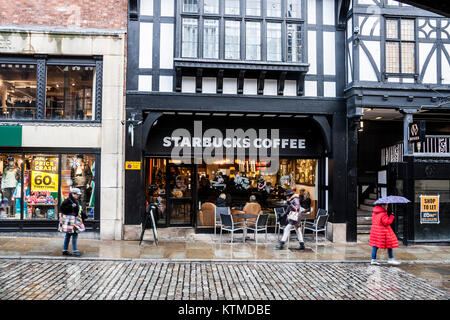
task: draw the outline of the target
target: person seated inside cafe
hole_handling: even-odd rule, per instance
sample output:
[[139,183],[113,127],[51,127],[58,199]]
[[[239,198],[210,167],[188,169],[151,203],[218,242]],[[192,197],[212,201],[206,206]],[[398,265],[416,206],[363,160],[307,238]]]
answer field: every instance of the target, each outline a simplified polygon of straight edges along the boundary
[[227,207],[226,199],[226,195],[225,193],[221,193],[215,202],[215,205],[218,207]]
[[[303,193],[303,197],[300,197],[300,201],[301,213],[304,214],[308,214],[311,208],[311,199],[310,194],[308,191],[304,191]],[[302,190],[304,190],[303,188]]]

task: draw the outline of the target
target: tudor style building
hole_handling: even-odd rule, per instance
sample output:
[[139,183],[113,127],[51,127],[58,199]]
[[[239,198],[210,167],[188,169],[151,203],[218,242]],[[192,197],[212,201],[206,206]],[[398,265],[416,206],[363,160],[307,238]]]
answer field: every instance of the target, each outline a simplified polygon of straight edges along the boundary
[[[136,161],[142,164],[141,170],[125,170],[125,210],[123,234],[124,239],[138,239],[146,200],[157,196],[162,215],[157,217],[160,226],[193,226],[199,233],[213,226],[205,220],[206,202],[211,201],[203,192],[206,185],[217,183],[213,177],[223,173],[228,177],[244,176],[253,184],[260,175],[275,185],[304,188],[310,191],[315,208],[326,209],[329,214],[327,237],[334,241],[356,241],[358,233],[358,207],[372,187],[379,195],[394,192],[391,181],[393,176],[406,173],[403,169],[394,170],[379,160],[384,149],[402,142],[406,145],[403,161],[394,167],[413,166],[420,159],[408,150],[408,123],[418,120],[426,120],[431,139],[445,139],[448,123],[437,122],[447,118],[437,113],[447,108],[440,98],[449,94],[450,53],[449,20],[428,12],[388,0],[224,0],[130,0],[129,7],[126,93],[126,161]],[[196,123],[202,123],[201,134],[213,129],[221,135],[230,129],[280,129],[280,138],[304,140],[306,147],[280,149],[280,164],[278,176],[263,175],[264,159],[254,162],[246,157],[243,162],[227,158],[208,164],[196,160],[199,155],[205,156],[204,149],[192,155],[192,162],[173,161],[171,150],[163,144],[173,138],[177,129],[185,130],[179,137],[195,134]],[[417,203],[413,201],[402,216],[401,229],[408,231],[405,242],[414,240],[414,219]],[[446,150],[433,158],[421,151],[424,161],[436,161],[435,171],[443,170],[441,176],[449,180],[445,165],[450,152]],[[410,174],[394,180],[403,182],[406,197],[414,197],[414,183]],[[448,209],[448,193],[442,192],[442,206]],[[232,206],[240,203],[239,195],[231,192]],[[387,170],[391,173],[386,181],[377,181]],[[448,222],[439,226],[448,231]]]

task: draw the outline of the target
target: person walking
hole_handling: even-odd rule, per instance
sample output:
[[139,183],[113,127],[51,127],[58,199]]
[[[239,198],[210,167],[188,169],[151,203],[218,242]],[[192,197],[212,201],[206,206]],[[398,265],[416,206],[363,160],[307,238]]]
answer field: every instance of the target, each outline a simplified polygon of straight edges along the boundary
[[[87,217],[85,213],[82,211],[82,207],[78,200],[81,195],[81,190],[78,188],[73,188],[70,193],[68,197],[64,200],[60,207],[59,222],[58,231],[66,233],[64,241],[62,254],[66,256],[72,256],[72,255],[77,257],[81,256],[77,246],[78,233],[85,231],[84,221]],[[72,237],[72,254],[68,252],[69,242]]]
[[373,211],[372,220],[372,224],[370,234],[369,245],[373,247],[372,250],[372,256],[371,265],[381,265],[376,259],[378,249],[387,249],[389,258],[388,260],[388,264],[397,265],[401,263],[394,259],[393,252],[393,248],[397,247],[399,246],[397,238],[392,229],[390,225],[391,225],[394,219],[394,215],[387,215],[388,204],[381,204],[374,207]]
[[287,215],[291,212],[298,212],[298,216],[297,221],[292,220],[288,218],[288,223],[285,228],[282,238],[280,242],[275,248],[280,250],[283,249],[285,243],[290,235],[292,228],[295,228],[299,243],[299,247],[295,250],[305,250],[301,227],[301,212],[303,211],[300,206],[300,202],[299,195],[295,194],[292,190],[288,189],[285,194],[286,198],[288,201],[288,206],[285,210],[281,217]]

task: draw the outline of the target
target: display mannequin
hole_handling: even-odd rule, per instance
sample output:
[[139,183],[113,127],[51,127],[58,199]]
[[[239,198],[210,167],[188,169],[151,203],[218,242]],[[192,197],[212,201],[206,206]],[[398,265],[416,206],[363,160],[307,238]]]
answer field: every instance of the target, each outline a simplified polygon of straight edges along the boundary
[[88,164],[84,161],[82,156],[78,155],[77,160],[79,161],[75,161],[71,171],[72,187],[80,189],[81,193],[80,198],[81,205],[84,213],[86,210],[86,189],[90,186],[92,179],[92,173]]
[[2,177],[1,187],[4,200],[5,198],[8,202],[8,206],[10,209],[10,213],[14,212],[13,199],[13,195],[17,185],[20,178],[20,173],[19,168],[15,165],[13,157],[8,157],[8,165],[4,169]]

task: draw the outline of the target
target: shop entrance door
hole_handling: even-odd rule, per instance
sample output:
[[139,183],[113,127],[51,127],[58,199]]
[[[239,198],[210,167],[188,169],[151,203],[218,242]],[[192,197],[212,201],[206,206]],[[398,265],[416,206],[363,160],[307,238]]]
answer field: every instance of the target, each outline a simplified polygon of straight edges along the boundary
[[194,180],[195,175],[194,172],[195,168],[194,165],[178,164],[168,163],[166,172],[168,177],[166,178],[167,184],[167,226],[194,226],[194,214],[195,210],[194,206],[195,190],[192,189],[195,185]]

